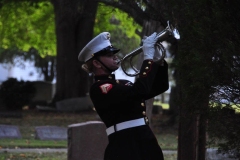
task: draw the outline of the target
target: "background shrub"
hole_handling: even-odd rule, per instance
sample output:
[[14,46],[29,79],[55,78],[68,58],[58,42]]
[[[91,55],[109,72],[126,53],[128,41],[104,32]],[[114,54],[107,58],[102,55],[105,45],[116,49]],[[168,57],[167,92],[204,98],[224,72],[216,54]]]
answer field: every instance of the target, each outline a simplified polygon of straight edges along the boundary
[[32,83],[28,81],[22,81],[24,80],[19,81],[15,78],[9,78],[9,79],[3,82],[0,89],[0,97],[7,110],[21,110],[24,105],[28,105],[34,96],[36,92],[36,90]]
[[239,139],[240,131],[240,115],[235,113],[235,110],[229,106],[222,107],[220,106],[215,106],[217,107],[212,107],[210,108],[208,125],[208,132],[210,140],[209,139],[209,144],[214,146],[216,143],[218,147],[218,151],[223,154],[228,154],[232,156],[233,158],[240,159],[240,137]]

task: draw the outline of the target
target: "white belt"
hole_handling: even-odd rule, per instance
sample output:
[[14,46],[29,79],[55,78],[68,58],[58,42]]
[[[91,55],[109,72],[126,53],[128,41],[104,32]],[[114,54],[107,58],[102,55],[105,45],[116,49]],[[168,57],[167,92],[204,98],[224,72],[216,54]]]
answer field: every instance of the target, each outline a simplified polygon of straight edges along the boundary
[[107,135],[109,135],[115,132],[125,129],[139,126],[146,125],[145,119],[144,118],[140,118],[138,119],[132,120],[120,123],[117,124],[110,127],[106,129]]

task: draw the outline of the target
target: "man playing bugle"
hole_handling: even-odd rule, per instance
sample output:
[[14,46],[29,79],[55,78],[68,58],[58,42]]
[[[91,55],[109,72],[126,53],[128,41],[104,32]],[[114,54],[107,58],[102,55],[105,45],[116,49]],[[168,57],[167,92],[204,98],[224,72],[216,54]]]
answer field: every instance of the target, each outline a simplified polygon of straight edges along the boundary
[[169,88],[168,79],[168,66],[165,60],[160,63],[154,61],[155,48],[154,46],[157,40],[155,33],[144,39],[142,48],[144,56],[144,60],[141,67],[138,79],[133,83],[127,80],[117,80],[112,72],[113,72],[119,68],[119,60],[116,54],[119,50],[111,45],[110,40],[110,33],[106,32],[103,32],[90,41],[82,50],[79,55],[78,59],[85,62],[83,66],[82,66],[84,70],[94,74],[95,81],[90,90],[90,96],[95,108],[101,119],[107,127],[106,131],[108,136],[109,143],[105,151],[104,160],[163,160],[163,154],[155,136],[154,135],[148,124],[148,118],[146,115],[146,110],[145,101],[158,95],[164,92]]

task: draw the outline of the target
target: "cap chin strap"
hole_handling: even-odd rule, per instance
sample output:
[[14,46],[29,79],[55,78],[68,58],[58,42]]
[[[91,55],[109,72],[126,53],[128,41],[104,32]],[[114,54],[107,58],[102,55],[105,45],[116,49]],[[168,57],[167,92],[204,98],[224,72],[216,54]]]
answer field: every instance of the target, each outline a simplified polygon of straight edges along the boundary
[[111,73],[115,71],[113,70],[112,70],[105,65],[98,57],[95,57],[97,61],[98,61]]

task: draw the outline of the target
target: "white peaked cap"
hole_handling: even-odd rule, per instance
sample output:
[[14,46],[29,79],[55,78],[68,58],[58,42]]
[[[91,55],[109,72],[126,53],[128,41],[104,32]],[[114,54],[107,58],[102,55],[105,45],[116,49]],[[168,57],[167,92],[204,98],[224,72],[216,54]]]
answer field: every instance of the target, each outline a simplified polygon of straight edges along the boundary
[[109,46],[111,46],[110,39],[110,33],[108,32],[103,32],[101,33],[91,40],[81,51],[78,56],[78,60],[80,61],[84,61],[85,62],[92,58],[94,55],[96,53]]

